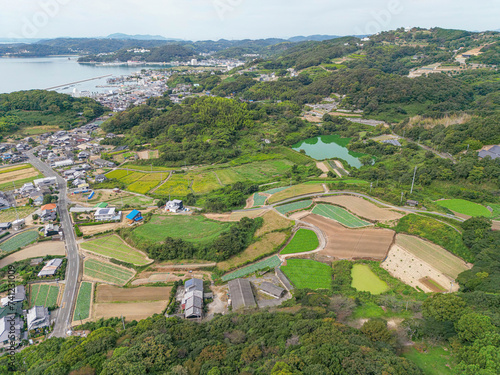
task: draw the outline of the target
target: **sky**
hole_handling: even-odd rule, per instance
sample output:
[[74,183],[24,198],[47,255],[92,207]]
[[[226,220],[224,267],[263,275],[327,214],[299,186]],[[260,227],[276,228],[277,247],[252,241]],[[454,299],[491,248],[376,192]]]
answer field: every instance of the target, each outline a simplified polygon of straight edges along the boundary
[[38,38],[106,36],[113,33],[161,35],[168,38],[178,38],[187,40],[250,39],[269,38],[273,37],[284,38],[300,35],[324,34],[329,35],[363,35],[403,27],[439,27],[479,31],[500,29],[500,0],[490,0],[338,0],[14,0],[0,0],[0,38]]

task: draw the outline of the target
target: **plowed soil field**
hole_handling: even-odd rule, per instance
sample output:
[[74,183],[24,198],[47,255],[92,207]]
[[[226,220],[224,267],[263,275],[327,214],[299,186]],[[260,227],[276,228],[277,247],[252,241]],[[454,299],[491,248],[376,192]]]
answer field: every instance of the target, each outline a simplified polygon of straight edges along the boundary
[[314,225],[324,233],[327,238],[327,244],[324,250],[320,251],[319,254],[333,257],[337,259],[363,259],[382,260],[385,258],[394,239],[395,232],[390,230],[384,229],[367,228],[361,229],[350,229],[346,228],[334,221],[315,214],[311,214],[301,220]]

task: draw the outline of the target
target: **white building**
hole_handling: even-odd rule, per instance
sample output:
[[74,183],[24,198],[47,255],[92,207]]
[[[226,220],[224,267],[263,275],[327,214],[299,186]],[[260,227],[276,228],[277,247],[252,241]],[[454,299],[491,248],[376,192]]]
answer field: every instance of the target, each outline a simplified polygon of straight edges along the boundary
[[57,178],[55,177],[44,177],[46,178],[37,179],[33,181],[35,187],[36,186],[37,188],[42,187],[53,186],[57,185]]
[[7,306],[7,305],[24,301],[25,297],[26,297],[25,288],[23,285],[19,285],[14,288],[14,292],[13,294],[9,294],[5,297],[1,299],[1,303],[3,307]]
[[29,310],[27,316],[28,330],[31,330],[39,328],[48,327],[50,324],[50,317],[49,312],[47,307],[41,306],[35,306]]
[[169,201],[167,202],[165,207],[165,211],[175,213],[183,210],[184,209],[183,204],[183,202],[184,201],[175,199],[176,200]]
[[113,208],[98,208],[94,214],[94,219],[97,221],[112,221],[112,220],[116,221],[121,219],[121,216],[122,212],[120,211],[116,211],[116,208],[112,207]]
[[67,160],[58,161],[53,163],[52,166],[52,167],[57,168],[61,167],[70,166],[74,164],[74,161],[69,159],[65,159]]

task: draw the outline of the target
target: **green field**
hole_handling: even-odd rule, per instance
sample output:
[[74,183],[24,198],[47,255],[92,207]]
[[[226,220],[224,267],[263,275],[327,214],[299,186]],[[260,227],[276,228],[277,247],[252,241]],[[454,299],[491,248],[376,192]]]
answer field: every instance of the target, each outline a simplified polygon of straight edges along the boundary
[[332,289],[332,268],[326,264],[307,259],[289,259],[286,266],[281,266],[281,269],[295,287],[299,289]]
[[281,206],[275,207],[276,210],[282,214],[287,214],[287,213],[295,211],[304,209],[309,207],[313,204],[313,200],[305,200],[301,201],[287,204]]
[[272,195],[268,200],[270,204],[282,201],[283,200],[294,197],[306,194],[319,193],[324,191],[321,183],[313,184],[304,183],[304,184],[297,185],[287,188]]
[[277,193],[286,189],[290,187],[288,186],[283,186],[285,187],[274,188],[266,191],[263,193],[270,194],[272,194],[270,195]]
[[59,294],[59,286],[55,285],[41,284],[33,284],[30,289],[31,289],[30,296],[30,306],[40,306],[51,307],[57,305],[57,298]]
[[246,267],[237,270],[228,274],[224,275],[221,279],[225,282],[238,278],[246,276],[255,272],[261,270],[269,268],[274,268],[280,265],[281,262],[277,255],[272,257],[252,264]]
[[152,241],[157,242],[164,241],[166,237],[180,238],[188,242],[203,244],[211,243],[214,240],[223,232],[229,229],[232,224],[209,220],[202,216],[182,215],[154,215],[149,222],[134,229],[133,234],[134,238],[140,241]]
[[115,206],[119,209],[126,205],[136,208],[139,207],[144,207],[155,206],[156,201],[155,199],[143,196],[130,195],[130,196],[108,200],[106,202]]
[[140,165],[129,163],[127,163],[123,165],[119,168],[128,168],[134,170],[142,171],[146,172],[155,171],[165,171],[178,170],[181,168],[171,167],[154,166],[148,165]]
[[74,313],[73,320],[87,319],[90,314],[90,308],[92,287],[92,283],[88,282],[82,282],[79,290],[77,299]]
[[214,172],[204,172],[202,173],[190,173],[185,177],[189,180],[192,181],[191,185],[191,189],[196,193],[201,194],[205,194],[210,192],[221,187]]
[[438,345],[437,347],[427,347],[424,353],[414,348],[412,348],[407,352],[402,355],[413,362],[422,370],[425,375],[441,375],[452,374],[454,373],[452,369],[455,365],[455,360],[450,351],[450,349],[444,350],[446,349]]
[[379,279],[377,275],[372,271],[368,265],[359,264],[355,264],[352,268],[352,287],[359,291],[365,291],[369,292],[374,295],[380,294],[384,292],[388,289],[387,283]]
[[295,234],[292,239],[288,244],[282,251],[281,254],[292,254],[311,251],[317,249],[319,245],[319,241],[315,232],[311,230],[307,229],[299,229]]
[[147,258],[146,255],[141,252],[134,249],[126,244],[121,238],[116,235],[109,236],[98,238],[94,240],[84,242],[81,244],[81,248],[86,250],[125,262],[134,264],[135,265],[144,265],[150,262]]
[[21,165],[11,166],[5,167],[1,167],[0,170],[0,174],[8,173],[26,169],[32,168],[34,167],[30,164],[23,164]]
[[26,246],[38,239],[39,235],[37,231],[31,230],[32,231],[27,231],[19,234],[15,236],[0,244],[0,250],[6,252],[10,252]]
[[479,216],[490,217],[493,215],[485,206],[465,200],[461,199],[451,199],[438,201],[435,203],[440,206],[444,207],[452,211],[462,214],[475,217]]
[[26,206],[22,206],[20,207],[14,208],[10,208],[5,210],[1,210],[0,213],[0,222],[11,222],[17,220],[18,215],[20,219],[21,218],[24,218],[35,212],[37,208],[35,207]]
[[254,202],[252,207],[264,206],[262,205],[264,205],[266,200],[267,200],[267,196],[260,195],[260,193],[254,193],[253,198]]
[[35,176],[8,182],[2,183],[0,185],[0,191],[8,191],[13,189],[14,188],[16,189],[22,187],[24,184],[32,182],[36,179],[42,178],[46,176],[40,173],[39,174]]
[[324,217],[332,219],[337,221],[347,227],[352,228],[356,228],[363,227],[367,226],[371,224],[353,215],[346,210],[337,206],[330,205],[324,204],[318,204],[312,211],[312,213],[320,215]]
[[127,187],[127,190],[141,194],[145,194],[155,187],[159,185],[161,181],[168,177],[167,173],[161,174],[163,173],[155,173],[149,174],[144,175],[139,179],[132,183]]
[[120,267],[107,263],[102,262],[92,259],[87,259],[84,264],[84,274],[92,278],[94,278],[119,285],[124,285],[134,274],[132,270],[124,269]]
[[167,196],[170,194],[173,196],[185,196],[192,192],[189,188],[190,181],[187,178],[185,174],[173,174],[170,178],[155,191],[155,194],[163,196]]
[[263,182],[269,180],[274,177],[279,176],[287,172],[291,167],[293,163],[287,160],[268,160],[266,161],[250,163],[234,167],[220,169],[216,171],[217,174],[224,185],[228,185],[237,182],[247,181],[258,182]]

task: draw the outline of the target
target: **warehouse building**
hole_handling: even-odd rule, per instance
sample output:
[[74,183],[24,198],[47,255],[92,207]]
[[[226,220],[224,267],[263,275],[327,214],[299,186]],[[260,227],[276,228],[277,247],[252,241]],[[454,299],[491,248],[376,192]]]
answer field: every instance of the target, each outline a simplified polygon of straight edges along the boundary
[[235,279],[228,282],[229,288],[229,292],[232,306],[234,310],[253,308],[257,307],[250,282],[246,279]]

